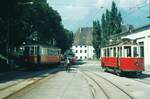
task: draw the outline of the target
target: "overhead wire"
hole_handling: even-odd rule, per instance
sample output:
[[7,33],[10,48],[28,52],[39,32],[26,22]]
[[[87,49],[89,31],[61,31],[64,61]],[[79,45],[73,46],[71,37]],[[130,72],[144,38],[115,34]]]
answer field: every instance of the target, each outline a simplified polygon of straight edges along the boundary
[[[124,20],[127,16],[128,17],[133,14],[137,12],[137,10],[141,10],[143,8],[147,5],[149,4],[146,2],[146,0],[144,2],[128,9],[131,11],[129,12],[124,16],[123,15]],[[142,17],[137,15],[136,18],[140,17],[138,18],[140,18]],[[134,22],[138,24],[138,21],[134,21]]]
[[98,8],[98,11],[95,12],[94,15],[93,15],[89,18],[90,19],[86,21],[83,25],[83,26],[87,25],[92,21],[90,20],[94,19],[101,10],[102,9],[104,8],[102,6],[99,10]]
[[124,18],[129,16],[130,15],[134,13],[138,10],[146,6],[148,4],[145,2],[140,4],[139,4],[131,8],[129,8],[130,12],[127,13],[124,17]]

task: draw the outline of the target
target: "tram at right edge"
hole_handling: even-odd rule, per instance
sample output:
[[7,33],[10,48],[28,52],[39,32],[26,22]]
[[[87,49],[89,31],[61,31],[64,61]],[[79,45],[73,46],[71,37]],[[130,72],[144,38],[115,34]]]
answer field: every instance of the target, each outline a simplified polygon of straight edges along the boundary
[[138,44],[133,41],[125,41],[118,44],[112,45],[111,45],[101,48],[101,58],[100,58],[102,69],[103,67],[104,71],[108,71],[111,70],[118,75],[121,75],[123,73],[130,73],[138,75],[142,74],[142,71],[144,71],[144,48],[143,44]]

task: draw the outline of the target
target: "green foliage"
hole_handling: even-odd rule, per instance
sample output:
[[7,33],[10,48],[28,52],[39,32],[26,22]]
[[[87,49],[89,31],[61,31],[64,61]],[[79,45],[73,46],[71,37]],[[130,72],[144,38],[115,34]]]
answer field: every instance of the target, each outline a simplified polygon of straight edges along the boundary
[[73,38],[72,39],[73,34],[69,31],[65,29],[64,28],[61,22],[61,17],[58,12],[48,5],[47,0],[2,0],[0,4],[0,43],[1,53],[5,54],[8,53],[6,49],[12,49],[16,47],[19,47],[24,42],[27,44],[34,43],[47,44],[51,46],[51,41],[55,40],[58,47],[62,48],[64,50],[68,49],[71,46]]
[[97,21],[94,21],[93,24],[93,41],[92,41],[94,49],[95,49],[96,55],[98,59],[100,56],[100,52],[101,42],[102,44],[101,39],[101,32],[102,34],[100,23],[97,19]]
[[118,10],[116,6],[115,2],[112,2],[112,6],[110,12],[107,8],[106,13],[103,14],[101,20],[101,26],[99,21],[94,21],[93,24],[93,45],[95,49],[97,57],[98,59],[100,55],[100,48],[107,45],[108,43],[109,45],[109,39],[111,38],[108,38],[112,35],[120,33],[122,31],[121,26],[122,19],[121,14]]
[[113,0],[112,5],[110,12],[107,8],[105,15],[104,13],[102,16],[101,22],[102,26],[102,35],[103,33],[102,38],[102,46],[106,46],[109,42],[109,37],[112,35],[120,33],[122,31],[121,27],[122,19],[121,14],[118,10],[114,1]]
[[74,36],[73,38],[73,32],[66,29],[64,29],[64,32],[61,32],[65,34],[59,34],[61,35],[57,36],[57,46],[62,49],[62,53],[63,53],[72,46]]

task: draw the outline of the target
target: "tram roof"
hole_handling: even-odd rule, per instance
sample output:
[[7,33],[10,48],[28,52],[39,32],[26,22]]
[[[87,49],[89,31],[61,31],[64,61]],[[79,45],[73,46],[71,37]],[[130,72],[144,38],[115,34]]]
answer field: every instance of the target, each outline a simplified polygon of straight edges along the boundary
[[22,45],[21,47],[25,46],[24,47],[30,46],[28,47],[38,46],[46,48],[48,48],[59,49],[61,49],[53,46],[44,45],[40,44],[24,44],[26,45]]
[[102,48],[113,47],[114,47],[117,46],[115,47],[122,46],[137,46],[141,45],[142,46],[144,44],[137,44],[137,43],[133,41],[129,42],[125,41],[127,42],[124,42],[113,44],[108,45]]

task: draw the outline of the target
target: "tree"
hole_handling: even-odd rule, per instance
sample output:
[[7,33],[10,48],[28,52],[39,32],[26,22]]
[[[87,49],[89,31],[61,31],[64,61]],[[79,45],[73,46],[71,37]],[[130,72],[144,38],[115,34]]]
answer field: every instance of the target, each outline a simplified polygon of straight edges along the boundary
[[103,33],[102,38],[103,38],[102,40],[103,44],[102,42],[103,45],[101,46],[106,46],[109,42],[109,38],[111,35],[115,35],[116,34],[121,33],[122,29],[121,27],[122,19],[121,14],[118,10],[114,1],[113,0],[112,5],[110,12],[107,8],[106,13],[103,14],[101,19],[102,29],[102,35]]
[[97,19],[97,21],[94,21],[93,24],[93,41],[92,41],[94,49],[95,49],[96,55],[98,59],[100,56],[100,48],[102,43],[101,38],[102,33],[100,23]]
[[[8,47],[13,50],[13,48],[19,48],[19,46],[25,42],[26,44],[35,43],[42,44],[46,44],[50,46],[52,46],[50,42],[54,40],[55,42],[56,40],[56,45],[64,50],[70,47],[73,34],[67,31],[67,33],[62,24],[61,16],[60,16],[58,12],[48,5],[47,0],[2,0],[0,4],[0,35],[1,35],[0,39],[0,43],[1,53],[6,54],[7,52],[6,47],[8,50]],[[32,6],[30,2],[34,2],[32,4]],[[65,41],[67,43],[62,43]]]
[[74,36],[73,37],[73,32],[66,29],[63,30],[65,31],[61,33],[65,33],[58,36],[57,37],[57,46],[62,49],[62,53],[64,53],[68,48],[69,50],[72,45]]

